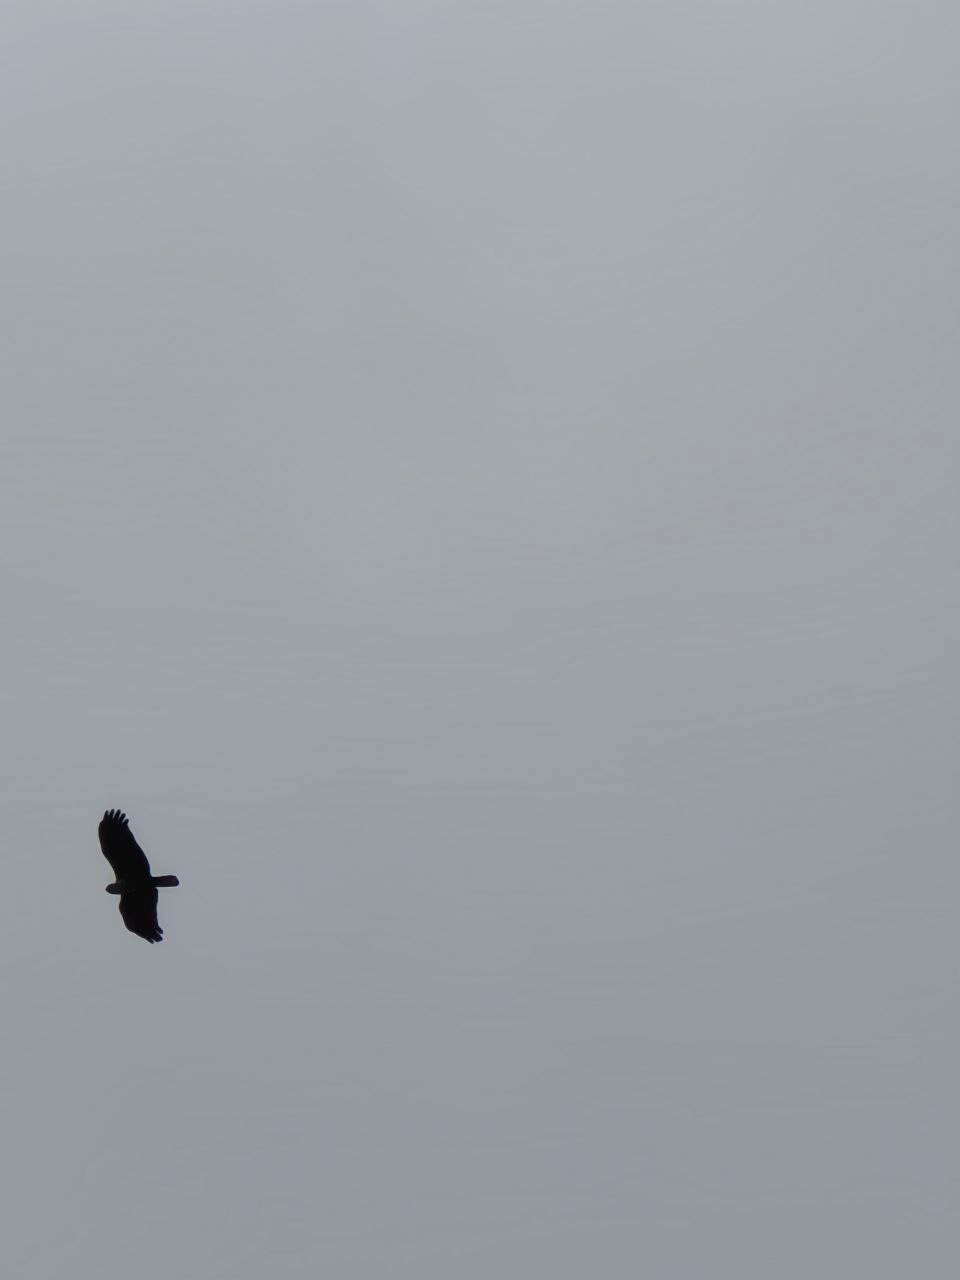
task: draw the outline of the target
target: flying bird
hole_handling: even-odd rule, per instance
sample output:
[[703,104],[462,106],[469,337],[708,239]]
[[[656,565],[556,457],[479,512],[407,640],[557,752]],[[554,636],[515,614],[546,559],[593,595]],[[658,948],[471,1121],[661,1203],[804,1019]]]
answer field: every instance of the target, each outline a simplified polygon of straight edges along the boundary
[[153,876],[146,856],[130,830],[128,817],[119,810],[108,810],[99,824],[98,833],[102,851],[114,871],[116,882],[106,886],[106,892],[120,897],[119,911],[127,929],[151,943],[162,941],[163,933],[157,919],[158,887],[176,887],[180,883],[175,875]]

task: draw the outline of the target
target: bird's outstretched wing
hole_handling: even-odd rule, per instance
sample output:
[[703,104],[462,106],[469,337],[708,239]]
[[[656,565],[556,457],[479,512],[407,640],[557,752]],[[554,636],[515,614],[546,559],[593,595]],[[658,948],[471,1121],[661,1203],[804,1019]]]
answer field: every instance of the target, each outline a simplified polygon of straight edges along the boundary
[[149,888],[123,894],[120,897],[119,909],[126,928],[151,943],[162,941],[163,932],[159,925],[157,914],[158,891],[154,888]]
[[148,860],[130,831],[128,817],[119,810],[108,810],[99,824],[98,833],[103,853],[113,869],[117,880],[135,880],[148,877],[150,873]]

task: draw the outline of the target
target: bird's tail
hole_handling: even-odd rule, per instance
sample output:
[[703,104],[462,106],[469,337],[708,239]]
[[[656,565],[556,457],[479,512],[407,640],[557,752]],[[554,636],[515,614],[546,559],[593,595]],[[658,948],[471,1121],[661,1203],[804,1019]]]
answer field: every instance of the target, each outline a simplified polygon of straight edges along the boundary
[[151,877],[152,885],[159,887],[177,887],[180,883],[178,878],[174,875],[164,875]]

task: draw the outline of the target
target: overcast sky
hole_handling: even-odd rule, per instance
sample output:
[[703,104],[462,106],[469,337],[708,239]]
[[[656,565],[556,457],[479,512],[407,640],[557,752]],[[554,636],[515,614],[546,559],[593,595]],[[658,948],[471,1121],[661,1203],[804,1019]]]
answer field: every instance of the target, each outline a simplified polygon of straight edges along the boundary
[[[954,1280],[960,1263],[957,984],[958,337],[960,184],[956,7],[931,0],[592,0],[8,1],[2,8],[0,631],[3,1036],[0,1040],[0,1269],[13,1280],[638,1280]],[[122,929],[95,826],[110,806],[125,807],[157,873],[178,873],[183,887],[162,894],[163,947],[150,947]]]

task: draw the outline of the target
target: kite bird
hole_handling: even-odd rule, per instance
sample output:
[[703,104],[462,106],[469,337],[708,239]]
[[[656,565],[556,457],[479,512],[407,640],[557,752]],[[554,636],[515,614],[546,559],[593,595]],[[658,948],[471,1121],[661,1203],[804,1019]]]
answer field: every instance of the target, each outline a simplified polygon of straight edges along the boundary
[[180,882],[174,875],[152,876],[147,858],[130,831],[128,817],[119,810],[108,810],[99,824],[98,832],[101,848],[116,877],[116,882],[106,886],[106,892],[120,897],[119,911],[127,929],[151,943],[162,941],[163,933],[157,918],[158,887],[176,887]]

